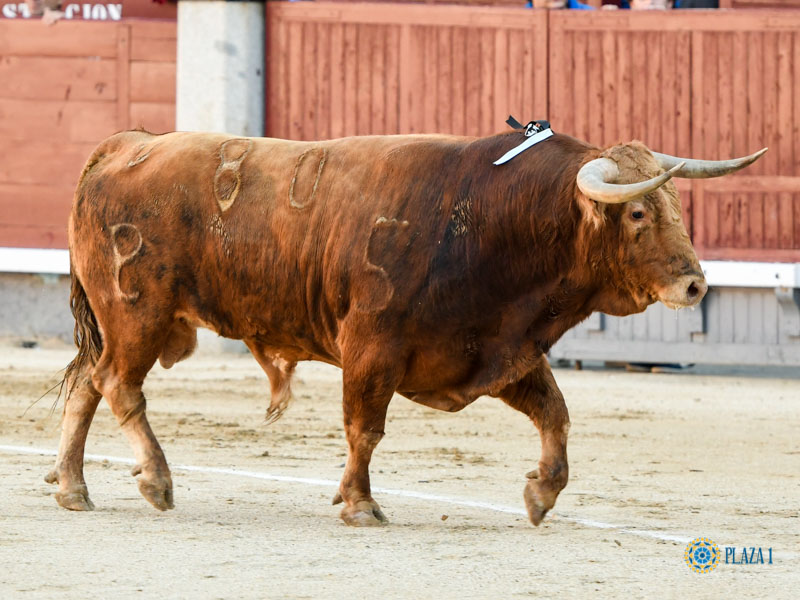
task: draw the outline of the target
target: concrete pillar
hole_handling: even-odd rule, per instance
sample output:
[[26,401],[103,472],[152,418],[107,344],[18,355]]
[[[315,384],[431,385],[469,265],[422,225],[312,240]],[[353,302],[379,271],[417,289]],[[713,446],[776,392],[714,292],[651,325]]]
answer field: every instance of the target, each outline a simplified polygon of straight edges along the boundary
[[211,131],[246,136],[262,136],[264,132],[264,75],[265,19],[263,2],[208,0],[180,0],[178,6],[177,63],[177,87],[176,128],[185,131]]
[[[263,2],[208,0],[180,0],[178,5],[176,129],[184,131],[210,131],[242,136],[264,136],[265,15]],[[211,331],[200,329],[198,335],[200,352],[246,352],[245,344],[219,337]]]

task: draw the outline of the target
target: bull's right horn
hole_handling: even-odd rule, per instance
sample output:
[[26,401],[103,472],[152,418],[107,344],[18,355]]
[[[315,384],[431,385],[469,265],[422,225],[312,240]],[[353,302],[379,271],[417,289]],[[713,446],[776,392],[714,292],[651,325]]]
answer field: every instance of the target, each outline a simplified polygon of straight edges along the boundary
[[642,182],[627,184],[617,184],[611,183],[619,177],[619,169],[616,162],[608,158],[596,158],[582,166],[577,175],[577,185],[584,194],[593,200],[605,203],[623,203],[638,198],[655,190],[671,179],[686,163],[680,162],[661,175]]
[[654,157],[663,169],[672,169],[677,163],[685,163],[685,166],[676,173],[674,177],[685,178],[710,178],[722,176],[740,170],[753,163],[766,152],[767,148],[763,149],[749,156],[727,160],[711,161],[679,158],[670,155],[653,152]]

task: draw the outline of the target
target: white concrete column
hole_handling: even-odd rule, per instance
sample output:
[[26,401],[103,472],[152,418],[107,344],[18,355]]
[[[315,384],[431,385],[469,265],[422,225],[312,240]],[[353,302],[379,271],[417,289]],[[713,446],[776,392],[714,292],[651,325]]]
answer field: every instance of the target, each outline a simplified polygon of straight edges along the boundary
[[[178,5],[176,129],[184,131],[208,131],[233,134],[239,136],[264,136],[265,13],[263,1],[180,0]],[[198,333],[199,352],[247,352],[243,343],[219,337],[211,331],[200,329]]]
[[264,132],[264,75],[265,19],[263,2],[208,0],[180,0],[178,6],[177,63],[177,90],[176,125],[178,130],[191,131],[213,131],[245,136],[262,136]]

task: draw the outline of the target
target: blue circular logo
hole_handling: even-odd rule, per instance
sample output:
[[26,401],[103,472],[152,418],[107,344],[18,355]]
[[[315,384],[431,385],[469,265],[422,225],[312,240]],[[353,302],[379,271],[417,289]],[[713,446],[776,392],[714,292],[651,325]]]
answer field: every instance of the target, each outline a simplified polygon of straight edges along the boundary
[[696,538],[686,547],[684,557],[687,564],[692,570],[698,573],[709,573],[716,567],[719,561],[720,552],[716,544],[708,538]]

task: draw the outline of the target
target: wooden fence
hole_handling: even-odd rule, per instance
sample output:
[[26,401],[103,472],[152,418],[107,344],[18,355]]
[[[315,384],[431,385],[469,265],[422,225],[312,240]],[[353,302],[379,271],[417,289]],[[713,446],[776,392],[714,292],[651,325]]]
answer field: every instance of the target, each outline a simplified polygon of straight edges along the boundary
[[73,192],[83,165],[96,144],[105,137],[119,130],[141,126],[153,131],[171,131],[175,124],[175,88],[176,24],[165,22],[61,23],[50,28],[38,21],[0,20],[0,182],[0,246],[51,248],[66,248],[66,223]]
[[741,175],[705,181],[679,180],[686,221],[701,258],[800,262],[800,11],[538,11],[508,8],[329,3],[268,3],[268,34],[267,135],[300,139],[319,139],[346,135],[409,132],[451,132],[482,136],[501,130],[509,112],[520,119],[549,118],[555,129],[603,146],[622,140],[641,139],[654,149],[677,155],[715,159],[747,154],[769,145],[768,155]]
[[471,135],[487,135],[496,131],[505,113],[529,114],[531,106],[547,107],[547,12],[501,8],[370,4],[312,3],[267,3],[267,131],[270,136],[298,139],[310,139],[365,134],[429,132],[456,132]]

